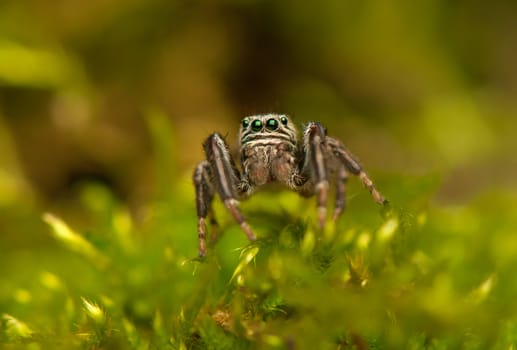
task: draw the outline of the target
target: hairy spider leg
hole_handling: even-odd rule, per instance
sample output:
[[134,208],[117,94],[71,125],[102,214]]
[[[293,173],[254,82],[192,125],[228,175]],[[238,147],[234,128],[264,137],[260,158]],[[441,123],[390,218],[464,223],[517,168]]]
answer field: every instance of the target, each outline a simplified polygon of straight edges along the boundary
[[335,222],[343,212],[345,208],[346,204],[346,183],[348,176],[348,172],[343,164],[339,164],[336,175],[336,194],[335,205],[333,219]]
[[210,224],[211,231],[210,237],[210,241],[211,245],[214,245],[217,241],[219,237],[219,225],[214,213],[214,211],[212,207],[210,207],[208,212],[208,216]]
[[195,186],[196,200],[196,204],[198,220],[199,257],[206,255],[206,219],[207,215],[213,216],[212,215],[211,203],[214,196],[214,189],[210,165],[207,161],[201,161],[195,168],[193,176],[193,181]]
[[310,175],[314,178],[314,189],[316,194],[317,200],[318,224],[320,228],[324,228],[326,217],[326,206],[329,190],[328,169],[325,156],[325,149],[326,133],[324,128],[320,123],[312,122],[307,125],[304,134],[304,147],[306,154],[306,158],[304,168],[304,173],[308,170]]
[[240,179],[240,175],[231,156],[228,146],[224,140],[217,132],[208,137],[204,144],[206,156],[211,168],[212,174],[211,181],[215,184],[215,188],[228,210],[234,218],[239,224],[249,240],[256,240],[255,236],[238,207],[237,195],[235,192],[239,187]]
[[327,141],[329,145],[333,151],[334,155],[338,158],[351,173],[359,177],[372,196],[375,201],[379,204],[385,204],[386,200],[375,187],[373,183],[368,176],[359,163],[351,153],[345,148],[341,142],[335,139],[328,137]]
[[296,130],[289,122],[287,116],[270,114],[243,118],[240,131],[242,176],[237,168],[224,139],[217,133],[210,135],[204,143],[206,159],[197,166],[194,175],[198,220],[199,256],[206,255],[206,220],[208,216],[211,225],[212,243],[217,239],[216,231],[217,225],[211,206],[216,191],[229,212],[240,225],[249,240],[255,240],[255,236],[238,207],[238,200],[250,196],[256,188],[268,182],[277,181],[285,184],[291,189],[306,197],[315,195],[317,203],[317,218],[320,228],[324,227],[326,219],[330,177],[335,177],[336,181],[335,205],[333,219],[337,220],[346,207],[346,184],[349,172],[358,176],[377,203],[382,204],[386,202],[357,160],[344,146],[341,141],[327,136],[325,128],[319,122],[311,122],[304,128],[302,148],[297,142]]

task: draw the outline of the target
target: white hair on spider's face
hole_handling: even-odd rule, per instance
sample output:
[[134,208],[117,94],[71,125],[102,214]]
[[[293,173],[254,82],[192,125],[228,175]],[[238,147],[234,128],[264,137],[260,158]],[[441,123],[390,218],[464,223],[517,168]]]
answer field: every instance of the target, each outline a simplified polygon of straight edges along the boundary
[[289,142],[292,146],[296,147],[298,140],[298,132],[294,123],[292,123],[287,115],[279,114],[266,114],[262,115],[258,115],[248,116],[242,119],[239,134],[239,140],[241,147],[249,143],[252,145],[258,145],[266,143],[276,143],[283,140]]

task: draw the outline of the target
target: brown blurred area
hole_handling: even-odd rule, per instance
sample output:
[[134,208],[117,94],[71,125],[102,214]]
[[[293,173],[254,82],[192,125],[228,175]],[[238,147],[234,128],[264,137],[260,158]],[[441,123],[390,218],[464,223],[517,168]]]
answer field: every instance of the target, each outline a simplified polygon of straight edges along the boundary
[[0,161],[3,173],[22,178],[39,198],[50,202],[70,196],[74,186],[84,181],[97,181],[110,187],[121,199],[131,202],[149,197],[153,184],[153,150],[148,121],[149,110],[159,110],[171,121],[177,177],[170,182],[188,177],[194,164],[203,157],[201,143],[210,132],[220,131],[233,143],[240,119],[245,115],[273,112],[290,114],[299,123],[317,119],[327,125],[329,133],[342,139],[374,173],[424,174],[434,172],[445,173],[443,197],[460,197],[492,184],[513,186],[517,168],[514,154],[517,120],[517,3],[512,1],[401,1],[330,1],[318,2],[231,0],[222,1],[96,0],[85,2],[67,0],[45,1],[41,0],[7,1],[0,2],[0,135]]

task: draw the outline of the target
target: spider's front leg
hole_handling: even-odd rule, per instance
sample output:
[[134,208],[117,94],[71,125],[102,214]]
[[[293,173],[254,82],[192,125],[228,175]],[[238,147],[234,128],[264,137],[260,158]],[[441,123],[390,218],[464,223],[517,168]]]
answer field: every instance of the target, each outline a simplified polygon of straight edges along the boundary
[[382,195],[379,193],[359,163],[351,153],[345,148],[341,142],[333,138],[326,136],[326,132],[324,128],[320,123],[312,122],[306,126],[304,133],[304,141],[305,161],[302,172],[306,176],[311,176],[314,187],[314,191],[317,197],[318,217],[318,223],[320,227],[324,226],[326,218],[326,204],[328,196],[329,180],[331,170],[336,171],[336,201],[333,219],[336,220],[341,214],[345,206],[345,182],[349,172],[359,177],[374,199],[377,203],[382,204],[386,202]]
[[229,149],[225,141],[217,132],[208,137],[204,144],[204,148],[207,160],[202,162],[196,167],[193,178],[196,192],[196,198],[198,221],[199,256],[206,256],[206,218],[211,212],[211,202],[214,195],[214,191],[218,193],[221,199],[234,218],[240,225],[249,240],[255,240],[255,236],[250,227],[245,220],[237,205],[237,194],[240,175],[230,154]]
[[[196,167],[193,176],[193,180],[195,188],[196,198],[196,204],[198,220],[199,256],[204,256],[206,253],[206,217],[211,214],[213,223],[215,224],[215,219],[213,216],[211,205],[213,199],[214,193],[213,177],[209,161],[201,161]],[[213,229],[211,234],[214,235]]]
[[312,178],[313,188],[317,198],[318,223],[321,229],[324,226],[326,218],[326,207],[328,195],[329,183],[329,172],[328,170],[325,151],[326,151],[326,133],[322,125],[318,123],[312,122],[306,126],[304,133],[303,145],[305,154],[305,160],[302,171],[302,174],[306,177]]

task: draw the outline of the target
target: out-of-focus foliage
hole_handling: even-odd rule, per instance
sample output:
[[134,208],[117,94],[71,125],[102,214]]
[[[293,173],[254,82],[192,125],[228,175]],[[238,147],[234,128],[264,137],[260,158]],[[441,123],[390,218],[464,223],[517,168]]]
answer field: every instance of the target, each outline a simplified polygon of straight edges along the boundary
[[[50,347],[213,349],[282,348],[416,348],[508,349],[515,345],[517,315],[512,303],[517,287],[513,274],[517,265],[517,245],[515,239],[515,194],[491,191],[464,205],[427,205],[438,184],[433,176],[413,179],[401,175],[396,179],[381,182],[380,187],[391,194],[392,204],[381,211],[371,200],[367,192],[356,183],[350,183],[350,207],[344,218],[336,224],[329,223],[322,233],[315,229],[313,201],[285,193],[261,193],[242,206],[261,239],[250,245],[219,203],[216,207],[225,233],[205,260],[194,259],[197,243],[192,189],[187,179],[172,186],[145,207],[144,218],[138,226],[131,217],[126,206],[115,199],[106,188],[98,185],[86,185],[79,190],[85,216],[92,218],[91,228],[79,231],[48,212],[40,219],[34,212],[27,217],[45,222],[47,227],[34,226],[35,232],[55,239],[38,248],[26,243],[22,249],[3,249],[0,304],[2,311],[1,340],[9,344],[29,344],[37,349]],[[153,127],[157,154],[165,154],[169,148],[167,126],[159,115],[154,115]],[[171,164],[156,164],[165,173]]]
[[[317,4],[288,1],[93,1],[80,3],[67,1],[1,1],[0,7],[0,344],[35,348],[103,348],[244,349],[249,348],[310,349],[423,348],[510,349],[517,347],[517,312],[515,308],[517,256],[517,164],[515,160],[517,121],[517,6],[511,1],[496,0],[489,3],[430,1],[325,1]],[[251,245],[217,199],[214,204],[223,235],[204,261],[195,258],[197,244],[195,207],[190,175],[195,162],[203,158],[201,142],[213,130],[226,134],[231,144],[243,115],[267,112],[289,113],[297,121],[320,120],[360,158],[383,194],[390,200],[389,208],[379,209],[354,178],[349,181],[347,210],[343,218],[320,231],[314,226],[315,202],[287,192],[261,192],[240,206],[261,239]]]

